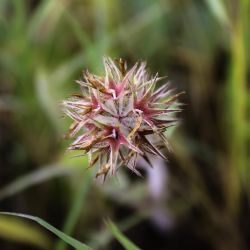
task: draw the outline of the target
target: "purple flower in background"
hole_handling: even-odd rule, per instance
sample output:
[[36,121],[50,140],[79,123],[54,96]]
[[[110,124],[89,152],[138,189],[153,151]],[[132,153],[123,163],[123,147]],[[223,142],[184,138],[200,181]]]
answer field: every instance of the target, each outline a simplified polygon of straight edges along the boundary
[[145,62],[137,63],[131,68],[127,70],[127,65],[122,59],[115,61],[109,58],[104,58],[105,76],[98,76],[85,71],[82,80],[77,81],[81,88],[81,94],[73,95],[62,102],[63,112],[73,120],[69,133],[69,137],[74,139],[73,143],[69,146],[69,150],[79,150],[89,155],[89,166],[91,167],[98,162],[99,168],[96,176],[102,176],[105,181],[107,174],[114,175],[120,166],[125,165],[139,176],[140,174],[136,167],[137,158],[140,156],[149,162],[149,155],[151,154],[166,158],[161,151],[164,145],[168,146],[168,141],[164,133],[168,128],[176,123],[175,113],[181,110],[176,100],[178,96],[183,93],[174,94],[168,82],[163,84],[161,87],[155,90],[156,84],[164,78],[156,76],[150,77],[147,71]]

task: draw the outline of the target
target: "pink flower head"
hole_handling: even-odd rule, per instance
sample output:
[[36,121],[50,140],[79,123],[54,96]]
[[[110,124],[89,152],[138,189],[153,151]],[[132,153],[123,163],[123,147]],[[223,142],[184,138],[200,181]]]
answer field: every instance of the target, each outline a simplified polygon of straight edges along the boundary
[[69,137],[74,139],[73,143],[70,145],[69,150],[79,150],[89,155],[89,162],[90,168],[98,162],[99,168],[96,176],[103,176],[104,180],[108,174],[114,175],[119,166],[124,165],[140,176],[139,172],[136,168],[136,162],[139,155],[149,162],[148,155],[152,154],[165,158],[160,149],[165,145],[168,145],[168,141],[164,133],[168,127],[173,126],[177,120],[173,115],[181,110],[178,107],[177,98],[181,93],[173,95],[173,91],[167,82],[155,90],[156,83],[163,79],[157,75],[152,78],[147,74],[145,62],[135,64],[132,68],[128,70],[125,62],[120,59],[117,63],[109,58],[104,58],[105,76],[97,76],[88,72],[84,72],[83,79],[76,82],[80,85],[82,91],[81,95],[73,95],[62,103],[64,113],[70,117],[73,121],[69,133]]

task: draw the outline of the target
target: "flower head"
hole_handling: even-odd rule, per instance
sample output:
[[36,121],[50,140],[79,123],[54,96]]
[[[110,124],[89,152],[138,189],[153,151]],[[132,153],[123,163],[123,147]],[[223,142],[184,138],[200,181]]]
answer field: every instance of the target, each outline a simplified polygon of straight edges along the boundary
[[168,82],[163,84],[160,88],[155,89],[157,83],[164,78],[157,76],[151,78],[146,70],[146,62],[136,63],[133,67],[128,70],[126,64],[123,60],[115,61],[109,58],[104,58],[105,76],[98,76],[85,71],[82,80],[77,81],[81,88],[81,94],[73,95],[62,103],[64,113],[70,117],[73,121],[69,133],[69,137],[74,139],[73,143],[70,145],[69,150],[80,150],[89,155],[89,166],[91,167],[97,163],[99,164],[99,169],[96,176],[103,176],[104,180],[108,174],[114,175],[119,166],[124,165],[140,176],[139,172],[136,168],[136,162],[139,155],[150,163],[148,155],[152,154],[165,158],[161,150],[164,145],[168,145],[168,141],[164,133],[168,127],[173,126],[177,120],[173,115],[180,110],[176,100],[180,93],[174,95],[173,91],[170,87]]

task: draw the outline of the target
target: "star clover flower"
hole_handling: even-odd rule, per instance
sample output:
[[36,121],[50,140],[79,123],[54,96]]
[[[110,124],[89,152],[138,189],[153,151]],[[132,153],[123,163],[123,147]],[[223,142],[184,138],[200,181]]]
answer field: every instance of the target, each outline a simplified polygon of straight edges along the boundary
[[131,68],[127,70],[127,65],[122,59],[115,61],[109,58],[104,58],[105,76],[99,76],[92,74],[87,71],[83,73],[83,79],[76,81],[81,86],[81,94],[75,94],[62,102],[63,112],[73,120],[72,124],[69,131],[69,137],[74,139],[68,149],[82,151],[89,156],[89,166],[91,167],[98,163],[99,167],[96,177],[102,176],[105,181],[107,174],[114,175],[119,167],[124,165],[138,175],[141,173],[136,169],[137,156],[140,156],[150,164],[149,158],[150,154],[165,158],[161,150],[165,145],[169,147],[168,141],[164,132],[171,126],[175,125],[178,120],[175,114],[181,110],[177,101],[177,97],[183,93],[173,94],[174,90],[170,88],[169,82],[165,83],[157,89],[155,89],[157,83],[164,78],[157,75],[151,78],[147,71],[145,62],[137,63]]

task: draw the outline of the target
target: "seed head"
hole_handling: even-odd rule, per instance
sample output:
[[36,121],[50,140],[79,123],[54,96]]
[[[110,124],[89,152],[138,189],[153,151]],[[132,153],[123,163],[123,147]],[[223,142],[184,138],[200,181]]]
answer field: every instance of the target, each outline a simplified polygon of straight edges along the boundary
[[79,150],[89,155],[89,167],[98,163],[99,169],[96,176],[102,176],[105,181],[107,174],[114,175],[119,167],[123,165],[127,167],[139,176],[140,174],[136,167],[136,162],[139,155],[149,163],[149,156],[151,154],[165,158],[164,154],[160,150],[165,145],[169,146],[168,141],[164,133],[168,128],[176,123],[175,113],[181,111],[178,106],[177,97],[183,93],[174,94],[168,82],[157,89],[154,88],[158,82],[164,78],[156,76],[150,77],[146,70],[146,62],[137,63],[128,70],[126,63],[122,59],[115,61],[109,58],[104,58],[105,76],[99,76],[89,73],[88,71],[84,72],[82,80],[77,81],[81,88],[81,94],[75,94],[62,102],[63,112],[73,120],[69,132],[69,137],[74,139],[73,143],[69,146],[68,150]]

